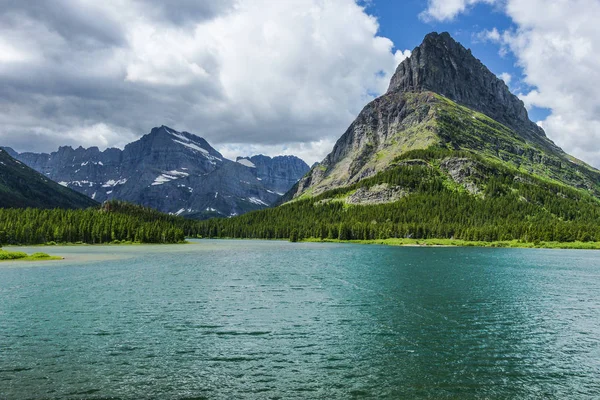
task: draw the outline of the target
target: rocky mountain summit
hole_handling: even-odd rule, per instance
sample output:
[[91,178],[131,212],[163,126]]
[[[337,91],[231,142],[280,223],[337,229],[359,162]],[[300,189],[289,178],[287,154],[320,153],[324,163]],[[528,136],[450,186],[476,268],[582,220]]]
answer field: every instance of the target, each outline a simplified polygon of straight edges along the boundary
[[533,140],[545,136],[543,129],[529,119],[527,111],[522,101],[509,90],[508,86],[476,58],[472,55],[471,50],[467,49],[457,42],[446,32],[439,34],[434,32],[427,35],[420,46],[416,47],[412,52],[410,57],[406,58],[398,67],[390,82],[387,93],[402,92],[421,92],[428,91],[436,93],[471,109],[482,113],[493,119],[526,135]]
[[[287,201],[298,197],[315,196],[332,189],[351,185],[391,168],[397,167],[399,157],[413,150],[438,149],[461,151],[501,163],[513,169],[589,192],[600,196],[600,171],[565,153],[548,138],[540,127],[530,120],[522,101],[512,94],[504,82],[499,79],[465,48],[447,33],[430,33],[398,67],[392,78],[387,92],[364,107],[355,120],[336,143],[331,153],[308,173],[281,201]],[[477,190],[469,181],[470,168],[458,156],[458,160],[438,160],[450,168],[448,178],[460,177],[455,183],[472,193]]]
[[283,158],[287,163],[261,156],[252,157],[248,161],[236,162],[226,159],[204,139],[188,132],[179,132],[165,126],[152,129],[150,133],[120,149],[111,148],[101,151],[96,147],[85,149],[81,147],[74,149],[65,145],[52,154],[18,153],[9,148],[5,149],[19,160],[60,184],[84,194],[99,202],[111,199],[119,199],[154,208],[164,212],[195,218],[205,218],[213,216],[231,216],[266,207],[274,202],[309,170],[308,166],[295,157]]

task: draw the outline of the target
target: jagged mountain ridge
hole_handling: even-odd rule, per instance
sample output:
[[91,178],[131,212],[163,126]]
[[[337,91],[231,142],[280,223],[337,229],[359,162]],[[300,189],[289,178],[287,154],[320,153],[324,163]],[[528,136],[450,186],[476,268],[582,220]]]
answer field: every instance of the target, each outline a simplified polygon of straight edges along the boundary
[[24,208],[28,207],[43,208],[85,208],[97,205],[98,203],[88,197],[60,185],[47,178],[26,165],[10,156],[6,151],[0,149],[0,208]]
[[547,138],[543,130],[529,119],[523,103],[509,91],[508,87],[484,66],[471,52],[452,39],[448,33],[431,33],[426,36],[422,44],[413,50],[412,55],[399,65],[386,93],[365,106],[356,119],[336,143],[332,152],[318,165],[313,168],[281,201],[285,201],[296,197],[317,195],[331,189],[350,185],[394,166],[394,160],[408,151],[433,147],[470,151],[543,178],[588,191],[596,196],[600,195],[600,171],[568,155]]
[[[112,148],[101,151],[96,147],[74,149],[65,145],[52,154],[18,153],[6,148],[14,157],[61,184],[85,194],[97,201],[116,199],[129,201],[165,212],[199,219],[214,216],[232,216],[263,208],[276,201],[280,196],[270,185],[262,182],[257,169],[226,159],[204,139],[188,132],[179,132],[164,125],[153,129],[141,138],[125,146],[123,150]],[[308,169],[308,165],[300,175],[294,168],[289,169],[290,180],[299,179]],[[289,189],[293,182],[284,190]]]

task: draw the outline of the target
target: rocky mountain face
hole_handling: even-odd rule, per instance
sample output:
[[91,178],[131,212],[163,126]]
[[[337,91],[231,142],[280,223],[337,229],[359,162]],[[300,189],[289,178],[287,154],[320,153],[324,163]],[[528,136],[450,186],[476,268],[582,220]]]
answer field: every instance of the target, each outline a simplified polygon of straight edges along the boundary
[[28,207],[43,208],[85,208],[97,205],[98,203],[88,197],[60,185],[56,183],[10,156],[6,151],[0,149],[0,208],[24,208]]
[[[119,199],[154,208],[164,212],[195,218],[205,218],[213,216],[231,216],[266,207],[274,202],[288,189],[308,170],[289,168],[271,175],[267,172],[269,167],[259,169],[247,162],[235,162],[225,158],[202,138],[187,132],[179,132],[162,125],[136,141],[129,144],[122,150],[113,148],[101,151],[96,147],[85,149],[81,147],[75,149],[65,146],[50,154],[20,153],[7,149],[16,158],[64,186],[82,193],[99,202],[111,199]],[[277,181],[278,185],[266,179],[271,176],[282,176],[288,179],[288,186],[283,185],[283,181]],[[264,165],[273,165],[265,159]],[[294,162],[301,161],[294,157]]]
[[[350,185],[397,165],[398,157],[412,150],[435,148],[469,152],[533,175],[600,195],[600,171],[566,154],[547,138],[543,130],[529,119],[523,103],[509,91],[508,87],[467,50],[447,33],[431,33],[426,36],[422,44],[413,50],[412,55],[398,66],[387,92],[367,105],[337,142],[332,152],[283,197],[282,202],[303,196],[315,196],[328,190]],[[446,162],[450,169],[449,178],[468,173],[468,168],[457,162]]]
[[541,127],[529,120],[527,112],[522,101],[512,94],[506,84],[477,59],[472,55],[471,50],[464,47],[453,39],[448,33],[444,32],[440,34],[431,33],[426,36],[422,44],[414,49],[410,57],[404,60],[398,67],[391,80],[387,93],[404,92],[415,92],[430,91],[444,96],[473,110],[478,111],[499,122],[518,131],[534,141],[540,137],[545,138],[545,133]]
[[310,170],[309,166],[302,160],[294,156],[278,156],[273,158],[262,155],[256,155],[251,157],[237,157],[236,161],[241,164],[254,169],[257,179],[261,181],[265,186],[268,189],[282,195],[286,192],[304,175]]

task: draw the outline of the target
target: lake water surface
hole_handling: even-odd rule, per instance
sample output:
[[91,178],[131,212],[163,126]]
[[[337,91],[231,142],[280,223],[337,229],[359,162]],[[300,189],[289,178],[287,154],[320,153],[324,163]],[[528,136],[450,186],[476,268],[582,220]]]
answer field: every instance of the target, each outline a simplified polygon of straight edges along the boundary
[[62,262],[0,263],[0,399],[119,398],[293,399],[402,398],[460,399],[511,398],[530,399],[600,398],[600,251],[457,248],[420,248],[255,241],[196,241],[191,245],[161,246],[55,247],[42,250],[68,258]]

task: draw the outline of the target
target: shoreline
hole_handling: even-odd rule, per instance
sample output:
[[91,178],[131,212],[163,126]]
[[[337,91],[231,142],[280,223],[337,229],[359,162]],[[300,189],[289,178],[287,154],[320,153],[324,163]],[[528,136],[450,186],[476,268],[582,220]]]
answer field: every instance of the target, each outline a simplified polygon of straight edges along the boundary
[[[109,246],[129,246],[162,245],[181,245],[194,244],[187,240],[183,242],[173,243],[144,243],[138,242],[110,243],[78,243],[68,242],[60,243],[60,242],[48,244],[49,243],[39,244],[5,244],[3,248],[6,249],[12,248],[31,247],[42,247],[46,248],[51,247],[84,247],[88,246],[92,247]],[[189,238],[192,239],[197,239],[195,238]]]
[[[600,250],[600,242],[579,242],[581,241],[569,242],[539,241],[539,243],[531,242],[521,242],[518,240],[494,241],[489,242],[483,241],[470,241],[455,239],[416,239],[394,238],[383,239],[355,240],[324,239],[316,238],[304,238],[299,240],[295,243],[326,243],[349,244],[376,245],[382,245],[404,247],[469,247],[492,248],[513,248],[536,249],[593,250]],[[219,238],[215,237],[207,238],[189,238],[196,240],[234,240],[281,241],[290,242],[289,238],[247,238],[225,237]]]
[[[537,249],[594,250],[600,250],[600,242],[579,242],[581,241],[569,242],[539,241],[539,243],[529,242],[521,242],[518,240],[494,241],[490,242],[482,241],[470,241],[455,239],[416,239],[394,238],[383,239],[355,240],[323,239],[317,238],[306,238],[298,240],[296,243],[326,243],[376,245],[382,245],[404,247],[469,247],[492,248],[514,248]],[[272,239],[260,238],[213,237],[211,238],[189,238],[197,240],[237,240],[280,241],[291,242],[286,238],[270,238]]]
[[28,257],[13,259],[6,259],[0,260],[0,265],[1,263],[14,262],[28,262],[49,261],[60,261],[65,260],[65,258],[60,256],[54,256],[50,255],[49,257],[41,258],[35,258],[28,256]]
[[[548,242],[544,241],[536,242],[521,242],[517,240],[487,242],[483,241],[470,241],[455,239],[418,239],[396,238],[361,240],[347,240],[312,238],[306,238],[297,240],[297,243],[327,243],[395,246],[400,247],[468,247],[491,248],[514,248],[535,249],[600,250],[600,242]],[[0,248],[0,252],[13,249],[27,247],[32,248],[47,247],[112,247],[170,245],[186,245],[197,244],[190,240],[234,240],[281,241],[290,242],[285,238],[275,238],[271,239],[259,238],[241,238],[227,237],[225,238],[189,238],[179,243],[141,243],[137,242],[115,243],[99,243],[95,244],[83,243],[64,243],[17,245],[10,245]],[[0,259],[0,261],[30,261],[63,260],[65,257],[48,255],[44,258],[37,258],[29,256],[11,259]]]
[[492,248],[518,248],[541,249],[562,249],[585,250],[600,250],[600,242],[548,242],[540,241],[539,243],[527,242],[519,242],[518,240],[486,242],[484,241],[469,241],[454,239],[401,239],[397,238],[364,240],[349,240],[310,238],[306,238],[298,242],[321,243],[343,243],[383,245],[405,247],[469,247]]

